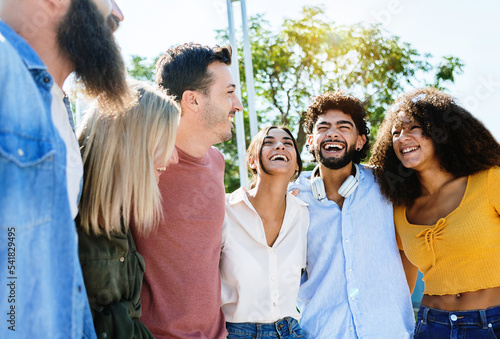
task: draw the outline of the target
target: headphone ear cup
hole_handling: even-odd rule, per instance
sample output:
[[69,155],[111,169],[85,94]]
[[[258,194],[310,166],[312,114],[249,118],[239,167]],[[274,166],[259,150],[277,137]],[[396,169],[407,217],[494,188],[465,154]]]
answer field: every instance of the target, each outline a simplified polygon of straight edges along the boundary
[[314,177],[310,179],[311,183],[311,187],[312,193],[315,198],[319,200],[326,198],[326,192],[324,187],[324,183],[321,177]]
[[344,182],[340,187],[338,190],[338,192],[341,196],[346,197],[353,193],[354,189],[356,188],[358,183],[354,176],[350,175]]
[[359,170],[358,166],[354,163],[356,173],[355,176],[350,175],[344,182],[340,187],[338,190],[338,193],[345,198],[352,194],[358,185],[359,183]]

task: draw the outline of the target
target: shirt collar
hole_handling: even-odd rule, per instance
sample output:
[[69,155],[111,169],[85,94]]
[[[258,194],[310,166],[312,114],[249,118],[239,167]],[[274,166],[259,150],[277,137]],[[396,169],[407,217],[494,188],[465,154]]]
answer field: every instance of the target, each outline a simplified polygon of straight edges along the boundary
[[[311,179],[312,171],[303,171],[299,177],[299,181],[309,180]],[[363,180],[365,177],[366,165],[358,164],[358,167],[360,176],[360,180]]]
[[17,52],[21,58],[28,69],[32,70],[37,69],[46,70],[47,68],[36,52],[33,49],[27,42],[6,24],[0,20],[0,42],[3,40],[7,40]]
[[[243,187],[241,187],[234,192],[230,194],[229,195],[228,203],[231,207],[232,206],[241,202],[245,202],[247,205],[252,206],[250,202],[246,193],[247,189]],[[303,206],[307,206],[309,205],[289,192],[288,191],[286,196],[287,202],[287,208],[294,206],[302,205]]]

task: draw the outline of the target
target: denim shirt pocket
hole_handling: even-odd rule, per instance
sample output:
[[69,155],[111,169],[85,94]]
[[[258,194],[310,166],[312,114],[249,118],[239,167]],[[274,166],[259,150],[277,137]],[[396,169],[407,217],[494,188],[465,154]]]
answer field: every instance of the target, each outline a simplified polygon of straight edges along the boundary
[[54,166],[54,156],[55,152],[53,144],[47,141],[37,139],[12,132],[0,130],[0,185],[2,192],[0,196],[0,227],[3,228],[15,226],[20,227],[19,231],[25,230],[49,222],[51,218],[55,175]]

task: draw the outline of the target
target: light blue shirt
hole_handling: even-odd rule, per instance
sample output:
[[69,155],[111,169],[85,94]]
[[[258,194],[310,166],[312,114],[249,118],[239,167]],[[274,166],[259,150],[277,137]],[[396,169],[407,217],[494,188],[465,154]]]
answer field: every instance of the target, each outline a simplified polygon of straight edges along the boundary
[[395,238],[392,205],[383,198],[371,170],[360,165],[360,182],[354,193],[344,200],[342,211],[336,203],[327,199],[320,201],[313,197],[309,179],[312,172],[305,172],[289,189],[299,188],[300,192],[298,197],[309,205],[310,219],[307,249],[307,266],[299,293],[298,302],[302,315],[300,324],[309,338],[327,339],[332,338],[389,338],[400,339],[412,337],[414,325],[414,318],[410,294]]
[[0,325],[0,338],[96,338],[78,256],[76,227],[70,212],[67,190],[66,171],[66,148],[52,121],[51,112],[52,97],[50,93],[53,81],[44,64],[32,48],[18,35],[4,23],[0,21]]

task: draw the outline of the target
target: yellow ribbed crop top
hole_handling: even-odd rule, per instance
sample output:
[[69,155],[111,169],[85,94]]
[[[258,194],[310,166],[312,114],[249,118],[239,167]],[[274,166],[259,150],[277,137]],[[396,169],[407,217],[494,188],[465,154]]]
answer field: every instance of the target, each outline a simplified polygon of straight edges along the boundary
[[399,247],[404,251],[407,257],[423,274],[423,279],[425,283],[425,294],[436,295],[455,294],[500,286],[500,167],[495,167],[469,176],[465,193],[459,206],[447,216],[438,220],[435,225],[420,225],[410,224],[406,218],[406,207],[399,206],[394,208],[394,220],[396,227]]

